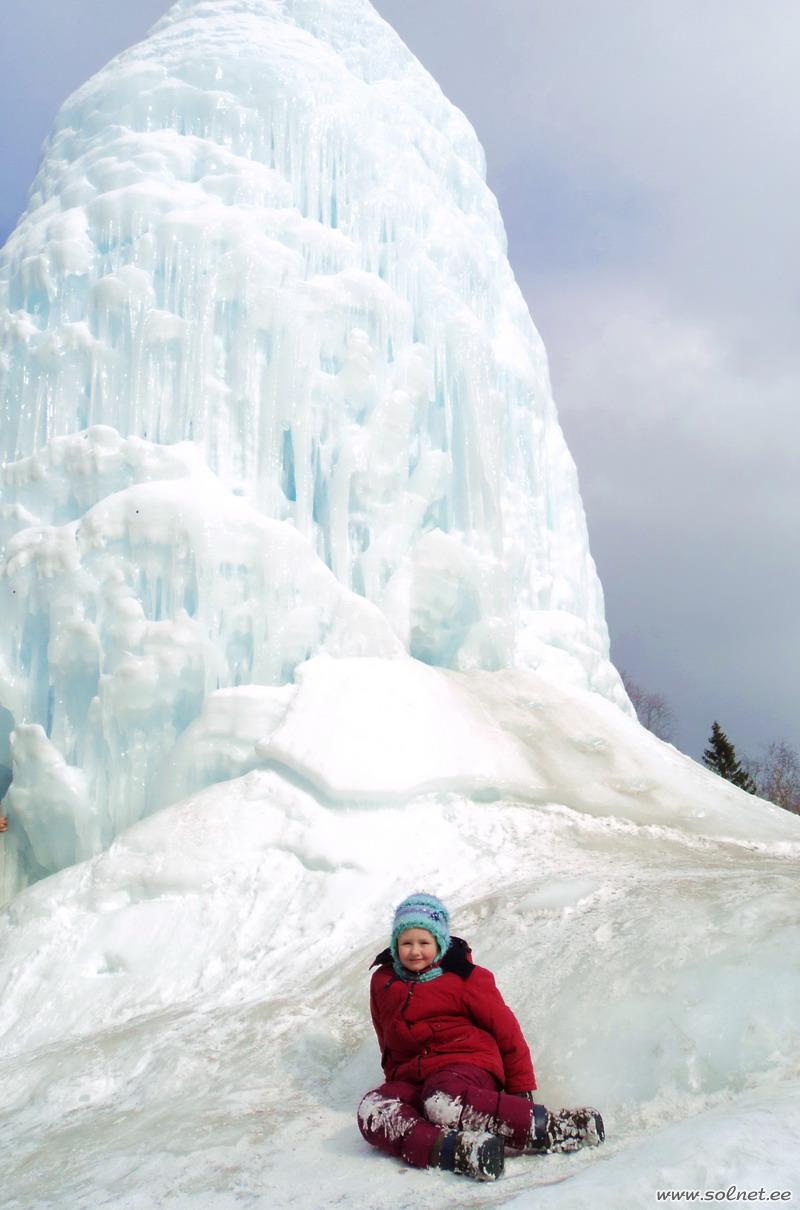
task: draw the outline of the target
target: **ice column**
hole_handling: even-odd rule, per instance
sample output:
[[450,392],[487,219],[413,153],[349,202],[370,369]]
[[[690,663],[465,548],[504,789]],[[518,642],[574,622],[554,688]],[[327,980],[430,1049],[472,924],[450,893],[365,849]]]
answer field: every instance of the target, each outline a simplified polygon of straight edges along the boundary
[[[431,664],[459,668],[537,667],[625,701],[609,656],[601,590],[591,558],[574,466],[564,443],[550,393],[545,354],[509,265],[502,220],[485,180],[483,152],[469,124],[366,0],[180,0],[140,44],[118,57],[68,99],[55,121],[25,214],[0,255],[0,427],[3,557],[0,704],[14,727],[39,727],[24,744],[28,778],[50,744],[65,762],[72,793],[86,795],[97,818],[74,829],[79,849],[98,844],[152,806],[152,786],[175,741],[217,686],[286,683],[300,660],[326,647],[382,654],[397,648]],[[49,802],[63,814],[63,786]]]

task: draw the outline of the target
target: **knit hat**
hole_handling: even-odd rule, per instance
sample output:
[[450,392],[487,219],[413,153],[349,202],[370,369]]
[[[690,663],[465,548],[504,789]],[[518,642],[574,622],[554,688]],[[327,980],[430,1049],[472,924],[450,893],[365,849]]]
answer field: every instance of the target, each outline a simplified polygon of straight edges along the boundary
[[400,934],[409,929],[416,928],[425,929],[433,935],[438,947],[437,961],[443,957],[450,945],[449,914],[443,903],[433,895],[425,893],[417,893],[409,896],[396,908],[391,935],[391,953],[397,964],[398,960],[397,942]]

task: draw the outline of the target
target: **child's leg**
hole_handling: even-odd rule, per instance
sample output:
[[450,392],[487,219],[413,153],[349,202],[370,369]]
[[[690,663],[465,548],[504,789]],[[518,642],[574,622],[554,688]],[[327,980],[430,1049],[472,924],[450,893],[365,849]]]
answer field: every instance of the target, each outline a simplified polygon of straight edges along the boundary
[[405,1082],[395,1081],[385,1083],[364,1096],[358,1108],[358,1122],[362,1135],[367,1142],[415,1167],[424,1168],[429,1166],[432,1147],[443,1138],[443,1131],[423,1117],[420,1111],[420,1098],[421,1086]]
[[522,1151],[529,1145],[534,1109],[528,1100],[502,1092],[494,1075],[479,1068],[466,1064],[449,1067],[433,1073],[422,1086],[420,1099],[423,1112],[428,1121],[446,1130],[482,1130],[505,1137],[510,1148]]
[[456,1065],[433,1073],[424,1084],[421,1091],[422,1112],[429,1121],[447,1130],[484,1130],[504,1137],[509,1148],[518,1151],[536,1152],[547,1151],[573,1151],[583,1146],[596,1146],[604,1140],[604,1128],[601,1114],[589,1107],[552,1113],[540,1104],[533,1104],[525,1098],[507,1094],[501,1091],[497,1080],[489,1073],[470,1065]]

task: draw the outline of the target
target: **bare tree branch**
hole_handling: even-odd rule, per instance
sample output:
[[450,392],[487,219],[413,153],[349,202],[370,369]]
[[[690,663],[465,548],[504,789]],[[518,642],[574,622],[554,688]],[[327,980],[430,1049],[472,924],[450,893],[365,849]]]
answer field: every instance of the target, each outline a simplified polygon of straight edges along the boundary
[[748,769],[754,778],[757,786],[757,791],[760,796],[789,811],[800,814],[800,753],[783,738],[767,746],[761,759],[746,762]]
[[641,724],[659,738],[668,742],[673,741],[675,730],[675,718],[674,713],[666,698],[661,694],[648,692],[635,683],[625,670],[619,669],[621,678]]

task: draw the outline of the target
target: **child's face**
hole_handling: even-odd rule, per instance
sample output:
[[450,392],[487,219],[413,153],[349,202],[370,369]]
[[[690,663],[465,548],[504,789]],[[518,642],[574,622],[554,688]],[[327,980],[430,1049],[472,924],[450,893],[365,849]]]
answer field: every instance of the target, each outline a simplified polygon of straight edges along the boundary
[[420,972],[435,962],[438,950],[436,940],[430,932],[421,928],[410,928],[401,933],[397,942],[398,957],[402,966],[412,972]]

